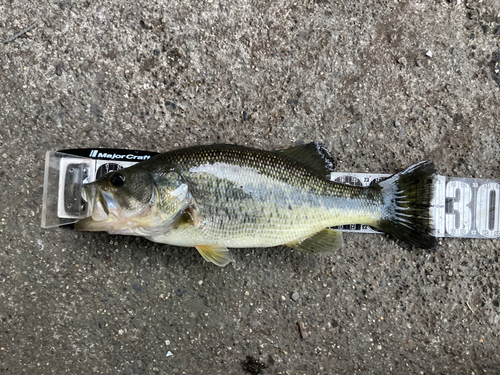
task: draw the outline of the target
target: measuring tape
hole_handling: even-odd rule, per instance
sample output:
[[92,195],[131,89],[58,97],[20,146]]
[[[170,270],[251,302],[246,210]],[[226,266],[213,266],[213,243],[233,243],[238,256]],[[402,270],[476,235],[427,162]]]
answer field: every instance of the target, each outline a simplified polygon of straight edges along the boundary
[[[490,239],[500,237],[500,182],[492,180],[456,177],[447,177],[438,175],[434,177],[433,186],[434,193],[430,208],[431,215],[433,219],[435,228],[434,237],[449,237]],[[358,186],[369,186],[391,176],[387,174],[351,173],[335,172],[331,174],[331,179],[336,182]],[[337,228],[343,231],[366,233],[381,233],[365,225],[345,225]]]
[[[84,184],[89,183],[113,171],[128,167],[141,161],[146,160],[157,154],[153,152],[116,149],[75,149],[56,152],[47,152],[46,157],[42,214],[42,227],[46,228],[70,224],[88,216],[89,212],[81,197],[81,189]],[[500,182],[493,180],[453,177],[436,175],[433,182],[434,193],[430,208],[435,228],[434,237],[450,237],[491,239],[500,237]],[[357,186],[370,186],[390,176],[386,174],[354,173],[333,172],[330,180],[340,183]],[[336,227],[341,231],[363,233],[381,233],[368,226],[357,224]]]

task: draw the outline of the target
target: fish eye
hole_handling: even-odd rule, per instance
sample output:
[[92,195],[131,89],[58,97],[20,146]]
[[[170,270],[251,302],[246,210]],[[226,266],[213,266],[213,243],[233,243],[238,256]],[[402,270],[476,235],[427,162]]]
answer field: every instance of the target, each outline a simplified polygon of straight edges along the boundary
[[119,173],[114,173],[110,178],[109,180],[112,186],[115,187],[121,187],[124,185],[125,181],[125,177],[123,174]]

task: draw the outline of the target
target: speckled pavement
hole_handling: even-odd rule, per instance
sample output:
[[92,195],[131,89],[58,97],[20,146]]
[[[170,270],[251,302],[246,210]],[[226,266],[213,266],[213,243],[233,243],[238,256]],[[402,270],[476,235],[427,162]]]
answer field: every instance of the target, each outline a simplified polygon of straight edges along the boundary
[[[392,173],[424,158],[434,161],[442,175],[499,179],[500,63],[500,2],[496,0],[345,1],[335,0],[297,1],[139,1],[120,0],[51,2],[20,0],[0,0],[0,42],[0,76],[0,374],[427,374],[500,374],[499,241],[444,239],[434,253],[415,250],[383,235],[346,234],[344,248],[328,257],[305,256],[284,248],[234,250],[236,263],[221,269],[204,261],[195,250],[157,244],[138,238],[40,228],[44,151],[80,147],[114,147],[163,151],[192,145],[225,142],[275,150],[313,141],[323,142],[337,158],[339,171]],[[35,23],[29,32],[13,37]]]

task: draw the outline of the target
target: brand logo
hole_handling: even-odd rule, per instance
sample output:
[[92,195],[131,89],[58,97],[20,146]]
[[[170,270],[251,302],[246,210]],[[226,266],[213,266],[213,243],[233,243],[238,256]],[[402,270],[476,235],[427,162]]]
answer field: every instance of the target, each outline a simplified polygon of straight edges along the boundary
[[147,155],[120,154],[100,152],[97,150],[92,150],[89,155],[89,157],[94,158],[98,158],[114,160],[146,160],[151,158],[151,156]]

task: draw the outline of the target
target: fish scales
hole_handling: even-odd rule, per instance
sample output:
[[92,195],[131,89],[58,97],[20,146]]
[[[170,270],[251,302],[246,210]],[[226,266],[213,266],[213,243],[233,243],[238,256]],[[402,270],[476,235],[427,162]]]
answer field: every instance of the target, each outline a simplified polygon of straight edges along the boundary
[[174,164],[189,186],[202,220],[199,226],[187,225],[174,232],[150,238],[156,241],[173,243],[182,246],[192,246],[193,242],[223,245],[229,247],[250,247],[275,246],[308,236],[328,226],[357,223],[374,224],[380,217],[381,195],[375,197],[371,190],[334,183],[293,159],[271,152],[227,146],[219,149],[199,147],[170,152],[150,161],[166,169]]

